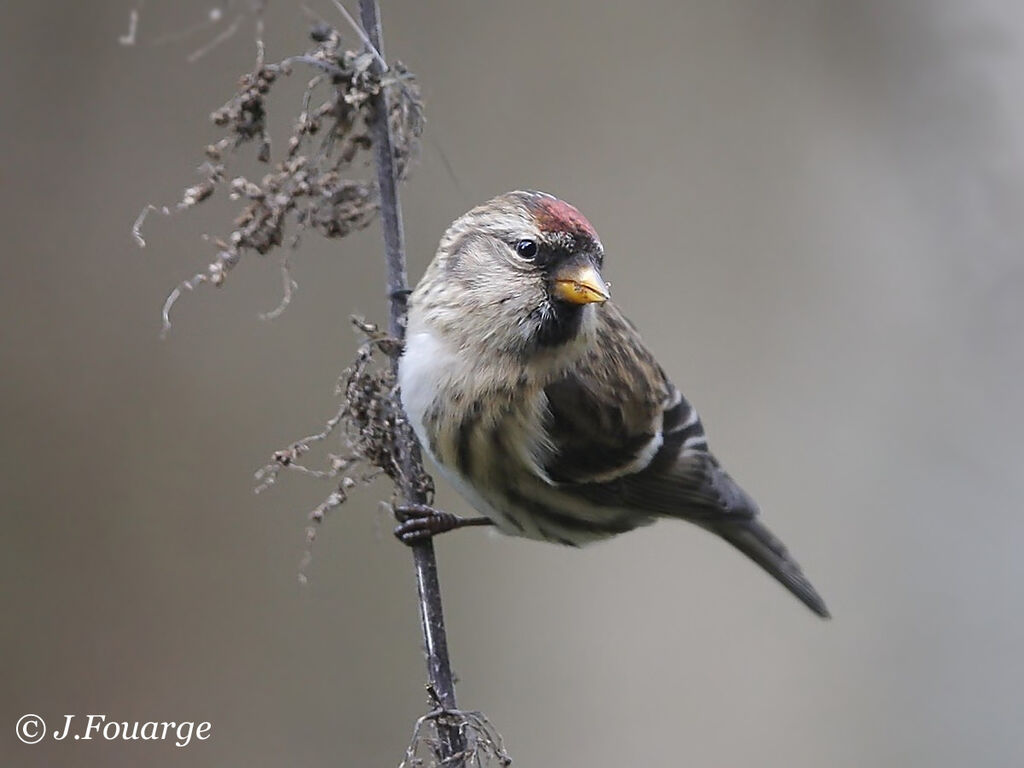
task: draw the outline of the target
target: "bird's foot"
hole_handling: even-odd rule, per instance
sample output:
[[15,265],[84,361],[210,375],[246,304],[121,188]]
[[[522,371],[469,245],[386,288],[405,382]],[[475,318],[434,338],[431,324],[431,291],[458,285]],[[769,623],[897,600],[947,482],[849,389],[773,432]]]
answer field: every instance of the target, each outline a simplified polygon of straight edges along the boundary
[[395,505],[394,511],[399,523],[394,530],[395,536],[402,542],[410,546],[439,534],[460,528],[470,526],[493,525],[492,521],[485,517],[465,518],[421,504]]

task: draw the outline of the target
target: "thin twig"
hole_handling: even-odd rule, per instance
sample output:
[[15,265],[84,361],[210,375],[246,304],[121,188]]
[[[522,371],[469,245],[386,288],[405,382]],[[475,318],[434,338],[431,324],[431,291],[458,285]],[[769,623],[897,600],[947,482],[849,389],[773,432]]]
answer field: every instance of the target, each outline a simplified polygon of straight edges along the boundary
[[[373,98],[374,113],[372,120],[373,143],[380,189],[382,226],[388,271],[387,292],[389,299],[389,335],[399,339],[404,336],[406,304],[403,299],[408,289],[400,204],[398,196],[389,114],[387,89],[382,88]],[[435,554],[432,542],[428,539],[412,546],[420,603],[421,623],[427,659],[429,681],[443,709],[457,710],[453,677],[450,665]],[[362,26],[379,58],[374,58],[373,67],[382,75],[381,63],[383,51],[381,24],[377,0],[359,0]],[[420,451],[412,436],[402,455],[404,466],[400,493],[409,503],[422,503],[426,501],[408,480],[422,475]],[[447,765],[464,766],[465,736],[458,727],[438,723],[440,756]],[[391,365],[398,366],[396,357]]]
[[238,14],[231,23],[231,24],[219,33],[205,45],[189,54],[186,58],[186,61],[191,64],[198,61],[234,35],[239,28],[244,18],[244,14]]

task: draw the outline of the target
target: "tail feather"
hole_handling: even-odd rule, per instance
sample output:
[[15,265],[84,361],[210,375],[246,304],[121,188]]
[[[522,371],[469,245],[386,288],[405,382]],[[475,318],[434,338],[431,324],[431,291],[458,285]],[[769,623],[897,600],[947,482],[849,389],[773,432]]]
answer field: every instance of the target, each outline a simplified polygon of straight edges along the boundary
[[755,518],[750,518],[745,520],[735,520],[710,526],[711,530],[723,538],[756,563],[776,579],[816,614],[827,619],[831,617],[824,601],[809,581],[783,544],[768,528]]

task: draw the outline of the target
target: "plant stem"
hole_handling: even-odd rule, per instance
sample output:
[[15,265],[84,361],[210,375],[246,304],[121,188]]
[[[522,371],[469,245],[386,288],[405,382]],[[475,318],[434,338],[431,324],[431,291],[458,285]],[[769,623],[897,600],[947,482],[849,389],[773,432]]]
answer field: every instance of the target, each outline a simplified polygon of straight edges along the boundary
[[[394,162],[393,144],[389,123],[389,96],[384,88],[374,98],[372,131],[381,202],[381,217],[388,273],[387,286],[389,301],[389,334],[396,338],[403,338],[405,326],[407,279],[402,221]],[[432,540],[426,539],[412,546],[419,597],[421,622],[426,654],[428,678],[441,706],[450,710],[457,709],[453,678],[449,658],[436,560]],[[377,0],[359,0],[361,21],[371,43],[382,57],[383,47],[380,17]],[[447,760],[464,752],[467,743],[458,728],[438,722],[441,758]],[[421,474],[415,465],[421,461],[418,444],[411,444],[402,451],[404,477],[416,477]],[[426,503],[427,499],[407,482],[398,489],[408,503]],[[378,75],[383,73],[381,59],[375,58],[373,65]],[[461,766],[465,763],[457,757],[449,765]]]

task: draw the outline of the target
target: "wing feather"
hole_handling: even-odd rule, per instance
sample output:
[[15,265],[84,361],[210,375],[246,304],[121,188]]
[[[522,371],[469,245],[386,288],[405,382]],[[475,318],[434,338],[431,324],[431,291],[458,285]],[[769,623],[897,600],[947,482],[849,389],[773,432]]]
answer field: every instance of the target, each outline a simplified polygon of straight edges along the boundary
[[552,448],[544,461],[544,468],[550,478],[558,483],[584,483],[603,482],[644,469],[662,445],[664,416],[676,393],[650,352],[643,346],[635,329],[610,302],[599,308],[597,336],[600,340],[570,372],[546,387],[547,412],[544,426]]
[[599,504],[700,521],[716,518],[749,519],[757,514],[757,505],[721,468],[709,452],[704,427],[695,409],[669,380],[629,322],[610,301],[599,309],[598,343],[570,373],[545,387],[547,402],[546,432],[551,449],[542,465],[546,473],[563,491]]

